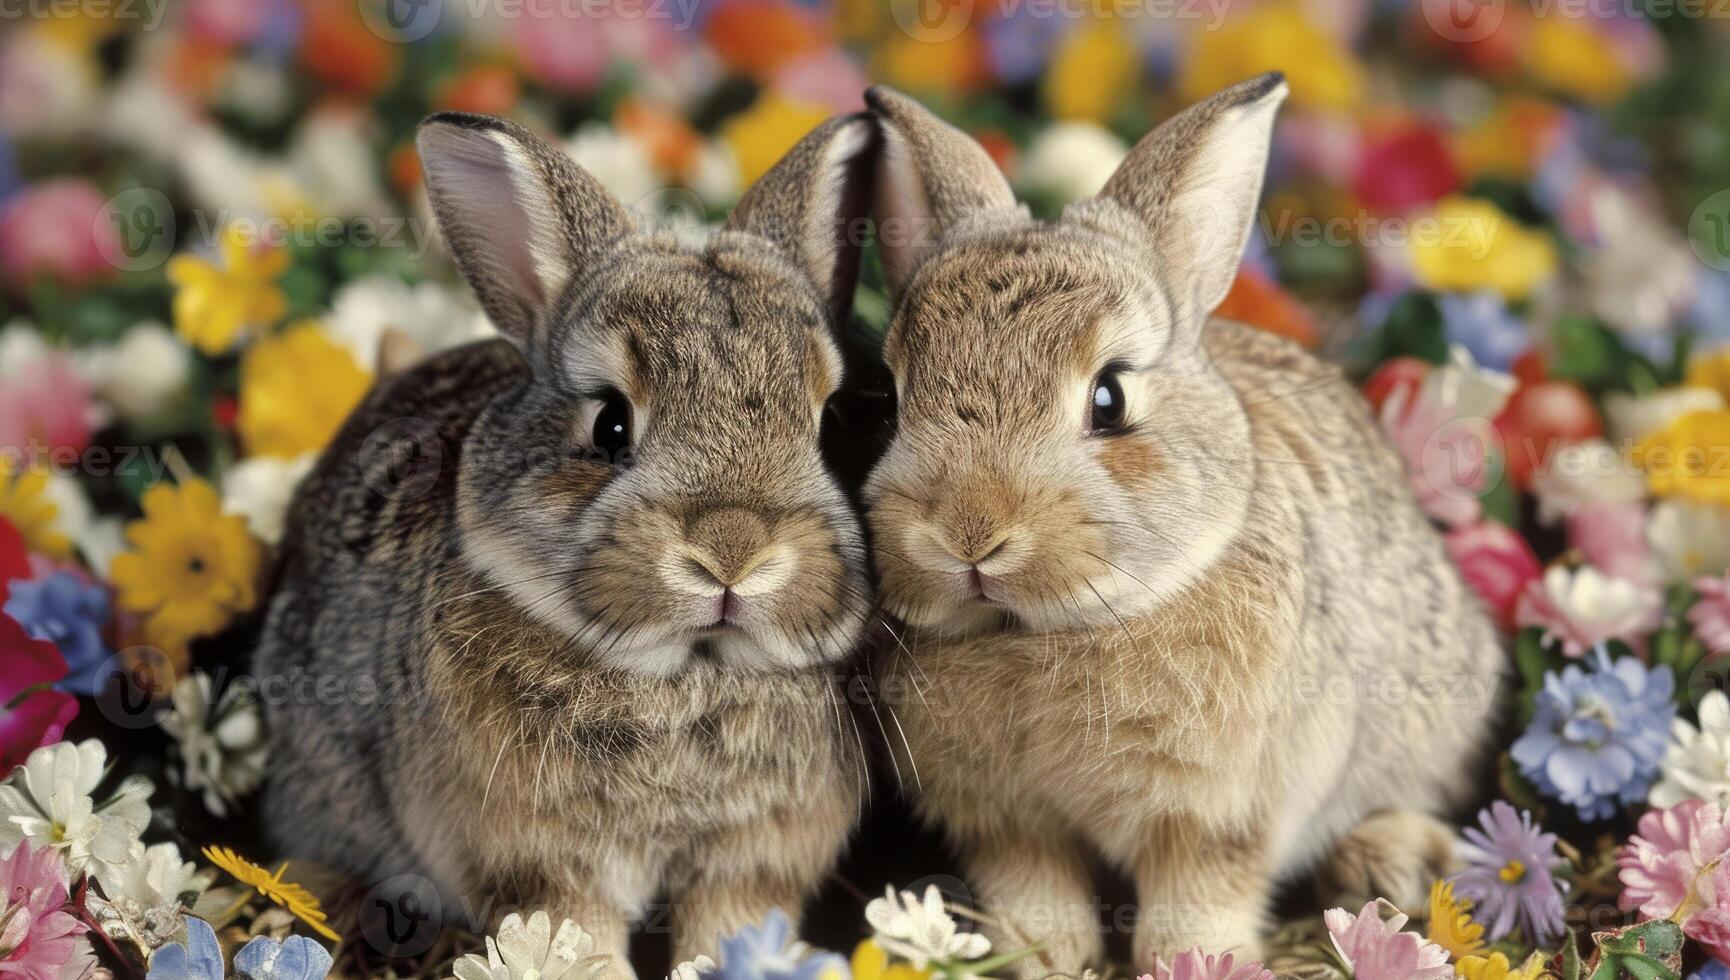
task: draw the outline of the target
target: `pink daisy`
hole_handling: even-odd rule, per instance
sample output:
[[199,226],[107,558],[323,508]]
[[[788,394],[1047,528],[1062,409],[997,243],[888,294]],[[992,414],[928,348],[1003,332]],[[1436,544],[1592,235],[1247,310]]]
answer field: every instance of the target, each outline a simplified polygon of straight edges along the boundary
[[1328,909],[1324,914],[1324,921],[1336,950],[1351,970],[1355,980],[1450,980],[1455,975],[1445,950],[1416,934],[1401,931],[1408,920],[1404,914],[1396,914],[1384,922],[1380,915],[1377,902],[1371,901],[1355,917],[1341,908]]
[[68,887],[59,855],[49,849],[35,850],[22,840],[7,858],[0,859],[0,901],[5,902],[0,914],[0,965],[0,974],[11,980],[57,980],[63,967],[78,952],[78,938],[86,929],[73,916],[63,910],[68,900]]
[[1176,955],[1169,966],[1156,959],[1153,975],[1143,975],[1137,980],[1275,980],[1275,975],[1256,961],[1235,962],[1231,953],[1218,957],[1203,954],[1198,948]]

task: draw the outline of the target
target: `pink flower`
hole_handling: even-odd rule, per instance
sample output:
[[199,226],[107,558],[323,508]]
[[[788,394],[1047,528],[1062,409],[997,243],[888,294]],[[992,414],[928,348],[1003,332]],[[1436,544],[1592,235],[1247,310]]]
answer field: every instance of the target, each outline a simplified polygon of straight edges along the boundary
[[68,886],[60,858],[52,849],[33,850],[27,841],[20,841],[9,857],[0,860],[0,900],[5,903],[0,915],[0,962],[0,975],[19,980],[57,980],[63,967],[77,953],[78,938],[86,928],[64,909],[68,899]]
[[1136,980],[1275,980],[1275,975],[1256,960],[1236,964],[1232,955],[1228,954],[1218,957],[1203,954],[1198,948],[1178,954],[1169,967],[1156,959],[1152,975],[1143,975]]
[[1336,950],[1349,967],[1355,980],[1450,980],[1454,975],[1445,950],[1416,934],[1401,931],[1408,920],[1404,914],[1396,914],[1383,923],[1377,902],[1371,901],[1355,917],[1341,908],[1328,909],[1324,914],[1324,921]]
[[220,46],[240,46],[252,43],[263,30],[271,15],[273,4],[268,0],[192,0],[186,6],[184,15],[189,32],[198,39]]
[[61,740],[65,729],[78,712],[78,703],[75,697],[48,687],[66,676],[67,667],[58,649],[50,642],[33,639],[12,616],[0,612],[0,779],[11,772],[35,749]]
[[71,284],[80,284],[112,274],[115,269],[105,256],[123,255],[116,229],[105,213],[105,199],[94,185],[82,179],[62,178],[30,186],[8,200],[0,216],[0,278],[20,289],[41,273]]
[[1447,550],[1467,582],[1481,597],[1503,630],[1512,630],[1515,608],[1521,594],[1528,584],[1540,577],[1542,569],[1534,553],[1521,535],[1499,522],[1483,521],[1448,531],[1444,539]]
[[1560,644],[1566,656],[1578,658],[1594,646],[1612,639],[1624,641],[1641,651],[1647,635],[1658,627],[1662,612],[1663,599],[1657,588],[1606,575],[1590,565],[1571,570],[1561,565],[1553,565],[1539,578],[1528,583],[1516,607],[1515,620],[1518,627],[1542,626],[1547,641]]
[[1730,652],[1730,571],[1723,577],[1703,577],[1695,580],[1693,585],[1702,596],[1687,614],[1697,636],[1709,652]]
[[774,89],[797,101],[824,106],[837,113],[847,113],[863,110],[862,92],[869,83],[856,61],[838,48],[826,48],[818,52],[795,59],[776,71]]
[[1480,496],[1487,490],[1491,459],[1501,442],[1492,421],[1506,404],[1514,383],[1510,376],[1478,368],[1464,348],[1455,348],[1447,365],[1429,371],[1416,387],[1399,387],[1380,405],[1379,422],[1406,464],[1408,483],[1427,515],[1455,528],[1476,522],[1481,514]]
[[1596,502],[1579,506],[1569,513],[1567,523],[1570,542],[1582,553],[1588,563],[1609,575],[1641,585],[1656,585],[1656,571],[1646,537],[1646,509],[1640,502]]
[[71,465],[90,442],[97,411],[90,387],[78,373],[69,355],[57,349],[45,348],[41,354],[0,379],[0,453],[10,450],[29,464]]
[[1671,808],[1650,810],[1640,818],[1635,835],[1618,851],[1617,862],[1623,890],[1620,901],[1623,910],[1638,908],[1643,919],[1666,919],[1675,914],[1703,869],[1730,851],[1730,825],[1726,825],[1723,812],[1715,805],[1698,800],[1687,800]]

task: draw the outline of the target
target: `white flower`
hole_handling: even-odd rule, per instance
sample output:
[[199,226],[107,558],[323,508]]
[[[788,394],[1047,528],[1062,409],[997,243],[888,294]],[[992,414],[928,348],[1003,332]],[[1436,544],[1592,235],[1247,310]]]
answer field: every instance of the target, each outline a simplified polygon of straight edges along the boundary
[[1716,390],[1698,387],[1671,387],[1640,396],[1617,393],[1608,394],[1604,400],[1604,410],[1613,440],[1632,443],[1648,435],[1666,428],[1677,418],[1690,412],[1719,410],[1725,407],[1723,398]]
[[360,365],[377,374],[381,342],[387,328],[399,331],[429,353],[493,335],[495,331],[467,294],[435,282],[424,282],[411,286],[394,276],[372,275],[352,281],[339,289],[332,299],[332,310],[323,323],[329,335],[348,350]]
[[695,959],[679,964],[673,968],[669,975],[668,980],[697,980],[705,974],[715,971],[718,965],[708,956],[699,955]]
[[717,139],[706,142],[699,151],[687,179],[688,187],[706,204],[712,207],[723,207],[737,201],[741,193],[740,184],[741,180],[736,158],[729,144]]
[[239,797],[255,789],[262,780],[267,748],[257,706],[248,689],[241,685],[230,686],[212,708],[211,680],[206,674],[196,672],[177,681],[172,693],[172,708],[159,723],[179,741],[185,787],[203,791],[203,803],[211,813],[222,817]]
[[1560,446],[1543,462],[1533,475],[1533,490],[1538,500],[1538,517],[1546,525],[1551,525],[1579,507],[1591,504],[1617,504],[1636,503],[1646,499],[1645,482],[1638,469],[1611,445],[1600,438]]
[[496,939],[486,938],[487,955],[469,954],[456,961],[453,967],[456,980],[586,980],[597,975],[607,967],[608,957],[593,952],[593,938],[571,920],[562,921],[554,934],[550,920],[546,911],[535,911],[525,925],[520,914],[514,913],[506,917],[500,925]]
[[191,360],[190,349],[162,324],[151,321],[132,326],[116,343],[96,345],[81,350],[76,355],[79,372],[91,385],[97,395],[128,419],[148,418],[158,412],[183,391],[187,383]]
[[92,122],[100,88],[94,61],[75,45],[60,43],[48,36],[45,29],[11,29],[0,46],[0,125],[14,142],[29,137],[65,138],[86,130]]
[[[99,119],[99,132],[112,143],[142,154],[152,161],[168,162],[175,160],[181,149],[181,139],[195,126],[194,113],[181,91],[166,82],[166,73],[147,63],[138,63],[109,89]],[[149,49],[152,39],[140,39],[140,45]]]
[[319,456],[315,451],[289,459],[261,456],[251,457],[231,467],[222,477],[222,507],[225,512],[243,516],[251,532],[262,541],[271,545],[279,543],[283,535],[286,512],[299,482],[311,469]]
[[1092,122],[1070,121],[1054,123],[1037,135],[1022,157],[1018,183],[1025,189],[1051,194],[1066,203],[1097,194],[1128,153],[1128,145],[1108,130]]
[[109,936],[135,940],[148,949],[154,949],[171,940],[181,928],[181,912],[194,904],[211,884],[214,876],[209,872],[198,872],[195,863],[183,861],[178,847],[170,842],[148,846],[136,841],[129,859],[119,865],[103,870],[98,876],[102,900],[93,893],[86,898],[89,907]]
[[1586,290],[1589,304],[1601,319],[1626,335],[1660,334],[1673,324],[1694,296],[1699,264],[1688,244],[1665,223],[1635,202],[1623,188],[1603,181],[1590,192],[1588,206],[1601,248],[1587,251],[1580,261],[1580,279]]
[[946,912],[939,889],[933,885],[927,887],[922,899],[909,892],[896,893],[893,887],[887,889],[885,898],[871,900],[865,910],[865,916],[874,933],[875,940],[887,953],[906,959],[916,968],[924,970],[929,964],[976,960],[990,953],[990,942],[983,934],[959,932],[955,920]]
[[1673,721],[1671,740],[1661,764],[1661,778],[1649,793],[1649,804],[1666,808],[1691,799],[1703,800],[1722,807],[1730,803],[1730,699],[1721,690],[1711,690],[1703,696],[1698,704],[1699,729],[1679,718]]
[[1730,568],[1730,508],[1678,498],[1667,498],[1655,504],[1647,525],[1647,543],[1661,572],[1664,585],[1703,576],[1716,576]]
[[603,123],[591,122],[579,128],[565,143],[565,148],[571,157],[629,208],[663,187],[651,159],[640,144]]
[[[382,217],[394,209],[376,176],[375,156],[368,130],[373,116],[354,108],[334,107],[317,110],[309,115],[296,131],[287,150],[288,163],[296,184],[304,189],[318,213],[328,215]],[[386,244],[410,245],[406,241]]]
[[1587,564],[1571,570],[1560,563],[1548,567],[1541,580],[1529,582],[1516,610],[1516,622],[1521,626],[1539,625],[1545,629],[1547,639],[1561,643],[1568,657],[1578,657],[1597,644],[1613,639],[1626,640],[1656,629],[1662,613],[1663,594],[1653,587],[1610,576]]
[[107,756],[101,742],[93,739],[77,744],[62,742],[39,748],[0,787],[0,852],[9,852],[22,840],[58,851],[72,877],[126,861],[149,820],[148,799],[155,787],[147,777],[129,776],[110,799],[98,805],[90,796],[103,778]]

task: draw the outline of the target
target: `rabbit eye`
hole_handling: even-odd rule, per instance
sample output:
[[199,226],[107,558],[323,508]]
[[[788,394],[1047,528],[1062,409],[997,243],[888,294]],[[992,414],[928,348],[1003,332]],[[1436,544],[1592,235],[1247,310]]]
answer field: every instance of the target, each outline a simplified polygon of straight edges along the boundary
[[1107,368],[1093,383],[1088,427],[1091,434],[1111,432],[1123,428],[1125,413],[1125,400],[1116,370]]
[[592,447],[611,461],[618,462],[623,460],[631,446],[631,411],[629,403],[621,393],[615,390],[608,390],[596,396],[601,400],[601,407],[594,420],[592,431]]

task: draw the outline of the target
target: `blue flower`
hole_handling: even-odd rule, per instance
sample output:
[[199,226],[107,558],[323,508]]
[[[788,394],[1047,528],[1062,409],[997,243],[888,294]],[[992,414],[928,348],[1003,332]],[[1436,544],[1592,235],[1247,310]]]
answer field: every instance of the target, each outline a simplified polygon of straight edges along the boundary
[[1005,84],[1016,85],[1036,79],[1043,69],[1066,26],[1063,18],[1037,15],[1024,5],[1008,15],[990,20],[982,28],[985,46],[986,59],[994,75]]
[[96,584],[88,584],[70,572],[56,572],[42,579],[14,582],[4,612],[18,621],[32,637],[54,643],[65,659],[69,673],[56,687],[69,693],[95,696],[108,679],[104,667],[108,664],[109,652],[102,639],[101,631],[109,616],[109,600],[106,590]]
[[1436,297],[1445,336],[1450,345],[1457,344],[1466,347],[1480,366],[1499,371],[1507,371],[1515,359],[1529,347],[1530,341],[1523,321],[1509,311],[1499,295],[1489,290],[1475,293],[1443,293]]
[[836,954],[826,953],[806,957],[803,945],[795,942],[790,947],[791,925],[784,912],[777,909],[770,913],[763,925],[742,927],[734,936],[721,940],[721,963],[705,976],[719,980],[848,980],[850,972],[846,961]]
[[1612,664],[1604,647],[1594,649],[1591,672],[1571,664],[1559,674],[1548,671],[1535,703],[1535,714],[1527,731],[1512,745],[1512,759],[1544,795],[1574,806],[1584,820],[1598,820],[1610,816],[1618,806],[1643,801],[1657,776],[1674,712],[1674,678],[1668,666],[1648,668],[1634,657],[1624,657]]
[[1714,960],[1706,963],[1699,970],[1689,974],[1688,980],[1730,980],[1730,966]]
[[1471,916],[1486,927],[1490,941],[1497,942],[1517,930],[1537,946],[1548,946],[1566,934],[1562,884],[1552,874],[1565,863],[1556,850],[1557,837],[1534,824],[1529,812],[1516,810],[1505,801],[1497,800],[1478,814],[1479,826],[1465,828],[1457,850],[1466,868],[1452,878],[1459,895],[1472,903]]
[[234,957],[234,965],[237,973],[248,980],[323,980],[328,974],[333,962],[331,954],[315,941],[303,936],[292,936],[280,942],[260,935],[247,943]]
[[225,973],[222,951],[212,927],[202,919],[187,916],[185,920],[187,936],[186,944],[171,944],[163,946],[151,958],[146,980],[223,980]]

